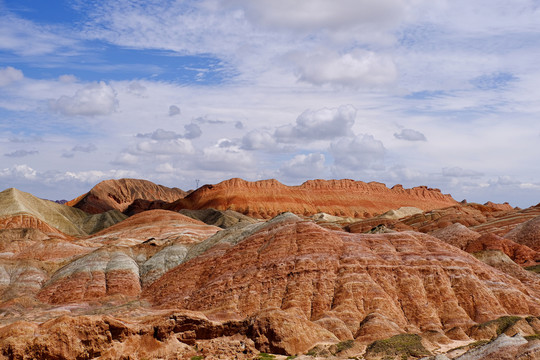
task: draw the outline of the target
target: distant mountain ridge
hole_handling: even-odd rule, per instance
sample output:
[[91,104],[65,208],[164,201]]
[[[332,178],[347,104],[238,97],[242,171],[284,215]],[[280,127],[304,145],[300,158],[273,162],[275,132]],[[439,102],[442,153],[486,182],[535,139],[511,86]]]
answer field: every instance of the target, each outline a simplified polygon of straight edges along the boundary
[[298,186],[287,186],[274,179],[251,182],[237,178],[233,178],[214,185],[205,185],[185,197],[165,207],[170,210],[215,208],[219,210],[233,210],[255,218],[270,218],[287,211],[300,215],[309,216],[322,212],[336,216],[360,218],[368,217],[405,206],[412,206],[424,210],[428,210],[456,205],[457,201],[447,194],[442,194],[440,190],[423,186],[406,189],[399,185],[389,188],[384,184],[376,182],[367,183],[348,179],[338,180],[309,180]]

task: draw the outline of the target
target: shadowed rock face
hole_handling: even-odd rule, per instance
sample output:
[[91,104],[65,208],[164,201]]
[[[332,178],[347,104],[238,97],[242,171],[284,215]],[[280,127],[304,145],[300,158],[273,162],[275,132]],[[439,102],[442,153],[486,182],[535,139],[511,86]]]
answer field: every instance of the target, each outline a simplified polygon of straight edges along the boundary
[[257,220],[242,214],[235,211],[229,210],[222,211],[213,209],[190,210],[184,209],[179,211],[183,215],[199,220],[207,224],[217,226],[224,229],[234,226],[240,223],[243,224],[249,224],[256,223]]
[[125,211],[136,199],[149,200],[159,200],[167,202],[172,202],[184,197],[187,193],[180,189],[176,188],[169,188],[161,185],[157,185],[149,181],[136,179],[121,179],[119,180],[106,180],[99,183],[87,193],[80,196],[66,203],[66,205],[78,208],[88,213],[93,214],[101,213],[110,210],[117,210],[121,212]]
[[365,183],[360,181],[346,180],[316,180],[308,181],[299,186],[287,186],[280,183],[276,180],[267,180],[251,182],[240,179],[231,179],[215,185],[206,185],[198,189],[183,199],[178,200],[166,208],[173,210],[214,208],[220,210],[233,210],[255,218],[271,218],[283,212],[288,211],[296,214],[308,216],[323,212],[331,215],[345,217],[368,217],[375,213],[381,213],[404,206],[413,206],[426,210],[454,205],[456,201],[449,195],[444,195],[437,189],[432,189],[425,187],[417,187],[410,189],[404,189],[401,185],[397,185],[390,189],[381,183]]
[[[399,233],[372,235],[350,234],[326,230],[310,222],[303,221],[290,214],[281,216],[245,234],[235,245],[224,238],[203,254],[170,271],[143,291],[143,296],[157,306],[204,310],[214,318],[242,318],[270,308],[292,311],[313,322],[323,319],[333,319],[342,324],[354,337],[365,341],[403,332],[421,332],[430,330],[444,333],[456,327],[467,328],[472,324],[510,313],[539,314],[538,293],[530,292],[519,281],[488,266],[469,255],[428,235],[417,233]],[[319,321],[321,327],[332,322]],[[329,331],[338,327],[333,324]]]

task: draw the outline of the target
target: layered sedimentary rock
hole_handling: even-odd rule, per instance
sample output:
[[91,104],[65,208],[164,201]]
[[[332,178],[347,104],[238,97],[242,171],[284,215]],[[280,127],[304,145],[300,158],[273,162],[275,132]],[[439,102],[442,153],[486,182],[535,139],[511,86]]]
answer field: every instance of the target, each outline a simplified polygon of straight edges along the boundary
[[191,247],[211,236],[221,229],[174,212],[163,210],[151,210],[131,217],[92,236],[80,240],[75,243],[85,249],[94,247],[98,249],[75,260],[53,274],[38,296],[41,300],[48,303],[64,303],[100,300],[116,295],[134,298],[138,296],[142,285],[150,283],[183,261]]
[[65,237],[64,233],[71,236],[82,236],[93,233],[120,221],[127,217],[117,211],[111,211],[103,214],[95,215],[91,215],[81,210],[68,206],[45,200],[40,199],[28,193],[23,192],[13,188],[0,192],[0,229],[34,228],[46,233],[54,234]]
[[140,292],[141,288],[139,276],[139,268],[136,262],[130,255],[129,249],[121,248],[101,248],[70,263],[56,272],[43,287],[38,296],[40,300],[50,303],[69,303],[96,300],[105,300],[107,296],[119,295],[134,299]]
[[480,234],[467,228],[461,224],[457,223],[430,233],[445,242],[457,247],[469,253],[474,253],[489,250],[500,250],[516,263],[522,266],[532,266],[540,262],[540,254],[527,246],[519,244],[511,240],[503,238],[494,234]]
[[121,179],[117,180],[106,180],[101,182],[92,188],[89,192],[78,197],[65,204],[80,209],[88,213],[93,214],[101,213],[110,210],[118,210],[121,212],[125,211],[136,199],[149,200],[160,200],[166,202],[172,202],[184,197],[186,192],[177,188],[170,188],[160,185],[158,185],[146,180],[132,179]]
[[433,189],[422,186],[409,189],[404,189],[400,184],[388,189],[384,184],[373,182],[368,183],[350,180],[316,180],[308,181],[299,186],[286,186],[275,180],[267,180],[251,182],[240,179],[231,179],[215,185],[206,185],[198,189],[186,197],[175,202],[166,208],[173,210],[214,208],[220,210],[233,210],[255,218],[270,218],[287,211],[307,216],[322,212],[336,216],[361,218],[383,213],[389,210],[405,206],[411,206],[426,210],[454,205],[456,201],[449,195],[444,195],[437,189]]
[[524,209],[515,209],[511,211],[504,211],[493,218],[488,220],[484,223],[472,227],[473,230],[482,233],[489,233],[503,236],[508,233],[519,225],[540,216],[540,206],[537,205],[532,207]]
[[327,230],[289,214],[245,231],[239,240],[238,233],[232,238],[224,236],[217,241],[210,237],[207,242],[214,241],[214,245],[201,255],[197,256],[168,272],[143,291],[143,296],[157,306],[204,310],[212,318],[243,318],[271,308],[288,311],[336,332],[340,338],[345,332],[360,341],[368,341],[404,332],[420,332],[433,331],[450,336],[456,328],[467,329],[476,322],[482,322],[507,314],[540,314],[540,294],[526,287],[516,279],[490,267],[465,253],[428,235],[417,233],[398,233],[374,235],[352,234]]
[[84,243],[98,243],[112,245],[120,245],[129,246],[136,245],[148,240],[162,244],[167,241],[174,241],[179,240],[186,243],[193,243],[200,242],[213,234],[221,228],[214,226],[208,225],[200,221],[175,212],[164,210],[149,210],[130,217],[123,221],[105,229],[85,239]]

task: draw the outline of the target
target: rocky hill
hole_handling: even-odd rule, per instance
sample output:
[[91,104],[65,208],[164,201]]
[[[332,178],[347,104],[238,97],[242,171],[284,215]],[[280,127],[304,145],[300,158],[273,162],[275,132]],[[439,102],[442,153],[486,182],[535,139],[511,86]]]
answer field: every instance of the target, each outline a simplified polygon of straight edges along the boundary
[[405,206],[419,208],[425,211],[437,208],[447,207],[458,203],[449,195],[442,194],[439,189],[433,189],[422,186],[409,189],[404,189],[400,184],[388,189],[384,184],[374,182],[368,183],[350,180],[316,180],[308,181],[299,186],[287,186],[275,180],[267,180],[251,182],[240,179],[231,179],[215,185],[206,185],[198,189],[184,198],[165,207],[170,210],[214,208],[220,210],[233,210],[252,217],[267,219],[286,211],[301,215],[308,216],[320,213],[325,213],[336,216],[362,218],[368,217]]
[[109,211],[103,214],[93,215],[87,213],[79,209],[49,201],[40,199],[30,194],[18,190],[14,188],[11,188],[0,192],[0,228],[8,229],[11,228],[35,228],[47,233],[56,233],[59,237],[65,234],[73,236],[83,236],[93,233],[118,222],[126,218],[126,216],[117,211]]
[[118,180],[106,180],[101,182],[95,186],[88,192],[66,203],[68,205],[82,210],[88,213],[93,214],[101,213],[110,210],[117,210],[123,213],[136,199],[145,200],[152,200],[168,202],[173,202],[184,197],[187,193],[181,189],[175,188],[169,188],[161,185],[157,185],[147,180],[133,179],[122,179]]
[[[456,203],[450,196],[425,187],[409,189],[346,180],[309,182],[292,188],[275,181],[249,182],[233,179],[213,186],[207,185],[184,198],[171,202],[150,183],[144,200],[139,181],[123,181],[125,201],[107,202],[107,190],[86,204],[123,207],[133,216],[127,217],[116,209],[91,215],[75,207],[56,204],[13,189],[0,192],[0,359],[20,358],[89,359],[267,359],[298,355],[298,359],[413,359],[438,354],[438,358],[489,359],[540,355],[540,293],[539,265],[540,208],[514,209],[507,204]],[[159,209],[147,210],[148,204]]]

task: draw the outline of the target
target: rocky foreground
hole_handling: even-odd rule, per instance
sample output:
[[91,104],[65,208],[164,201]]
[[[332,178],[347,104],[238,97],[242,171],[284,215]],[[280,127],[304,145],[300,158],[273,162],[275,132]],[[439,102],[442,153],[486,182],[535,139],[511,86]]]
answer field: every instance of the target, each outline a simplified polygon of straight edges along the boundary
[[292,188],[273,181],[251,183],[235,179],[189,193],[139,180],[109,180],[66,205],[45,201],[12,188],[0,193],[0,359],[323,359],[540,359],[540,208],[514,209],[507,204],[461,204],[436,190],[421,187],[410,189],[350,181],[314,181]]

